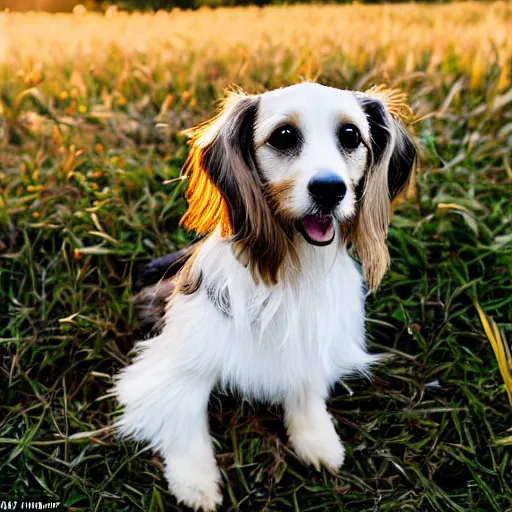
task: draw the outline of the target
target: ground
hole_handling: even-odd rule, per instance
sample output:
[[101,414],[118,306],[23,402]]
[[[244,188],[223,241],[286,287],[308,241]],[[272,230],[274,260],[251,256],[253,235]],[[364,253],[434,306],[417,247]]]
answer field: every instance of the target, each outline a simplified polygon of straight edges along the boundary
[[186,205],[179,173],[188,149],[181,130],[209,117],[224,87],[234,83],[253,93],[311,78],[332,86],[362,90],[380,82],[406,91],[415,116],[412,126],[421,153],[415,184],[395,211],[389,241],[392,263],[382,287],[368,299],[368,334],[371,350],[393,356],[374,371],[372,380],[353,379],[337,386],[328,405],[347,450],[346,463],[337,476],[303,468],[286,442],[280,411],[218,395],[212,396],[210,420],[224,482],[225,510],[258,511],[512,510],[512,423],[510,367],[505,346],[512,337],[512,170],[511,7],[509,3],[437,5],[256,8],[129,16],[121,13],[58,15],[0,13],[0,160],[0,326],[2,395],[0,421],[0,496],[4,498],[52,498],[77,511],[181,510],[166,488],[159,458],[143,446],[118,441],[109,428],[119,412],[109,392],[114,374],[128,362],[134,341],[146,335],[131,303],[134,273],[142,263],[182,246],[192,237],[178,226]]

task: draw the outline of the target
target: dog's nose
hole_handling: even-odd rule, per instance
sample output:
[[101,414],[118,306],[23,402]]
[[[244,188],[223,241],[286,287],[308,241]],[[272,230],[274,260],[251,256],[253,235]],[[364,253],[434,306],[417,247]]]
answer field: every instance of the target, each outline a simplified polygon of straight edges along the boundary
[[345,196],[347,188],[343,179],[336,174],[330,171],[326,171],[322,170],[315,175],[309,182],[308,189],[315,202],[321,207],[332,208],[338,204]]

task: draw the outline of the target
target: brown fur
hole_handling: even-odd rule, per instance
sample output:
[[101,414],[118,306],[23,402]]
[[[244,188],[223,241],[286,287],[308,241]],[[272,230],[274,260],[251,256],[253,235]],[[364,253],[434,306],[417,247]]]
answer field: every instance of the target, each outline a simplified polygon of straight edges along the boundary
[[[363,94],[356,94],[362,99],[363,109],[367,104],[372,107],[367,113],[372,130],[380,132],[380,145],[387,136],[387,143],[381,154],[375,154],[376,146],[370,148],[370,159],[361,199],[358,205],[355,219],[342,229],[342,239],[352,242],[354,249],[362,264],[364,278],[371,292],[378,287],[386,272],[390,261],[389,253],[386,242],[392,211],[391,202],[410,181],[416,160],[416,149],[410,135],[400,122],[412,113],[405,101],[405,95],[396,90],[388,90],[381,86],[370,90]],[[390,177],[397,178],[391,181],[394,190],[390,190]],[[372,132],[372,137],[378,135]]]
[[191,148],[185,166],[185,173],[188,177],[188,186],[185,194],[188,204],[188,208],[180,221],[187,230],[193,230],[200,234],[209,233],[219,225],[223,238],[233,235],[226,202],[222,195],[211,179],[208,173],[204,168],[204,156],[209,147],[201,140],[206,136],[220,116],[218,116],[188,131],[191,136]]
[[364,278],[370,291],[374,291],[379,285],[387,270],[390,260],[386,242],[391,213],[387,184],[387,173],[375,170],[367,181],[355,223],[354,222],[350,236],[362,265]]
[[[285,207],[293,183],[290,179],[278,184],[264,184],[255,164],[252,132],[257,110],[258,99],[240,92],[227,94],[217,115],[210,120],[188,131],[191,138],[191,148],[185,169],[189,179],[186,195],[189,207],[182,220],[186,228],[201,233],[209,233],[219,225],[221,236],[231,238],[236,257],[251,270],[255,281],[262,281],[268,285],[276,283],[284,262],[291,259],[298,269],[297,256],[293,246],[294,230],[291,213]],[[389,266],[389,256],[386,241],[391,214],[391,200],[388,182],[389,167],[395,163],[395,155],[388,146],[382,156],[371,153],[370,163],[355,220],[342,227],[343,240],[351,241],[362,264],[364,276],[370,290],[376,290]],[[389,136],[388,145],[396,138],[397,148],[406,133],[399,121],[406,106],[404,97],[397,92],[378,88],[359,96],[380,104],[385,113],[382,127]]]
[[163,279],[152,285],[146,286],[131,299],[137,309],[143,324],[152,324],[160,328],[159,322],[162,318],[166,308],[166,304],[175,291],[175,277]]
[[[249,267],[256,281],[262,280],[266,284],[275,283],[278,278],[293,278],[300,267],[293,245],[295,234],[294,213],[287,207],[294,180],[288,179],[276,184],[265,183],[258,172],[255,161],[252,134],[258,99],[242,93],[228,93],[217,115],[210,120],[188,131],[191,138],[191,149],[185,167],[189,180],[186,196],[190,207],[181,220],[186,228],[207,234],[219,226],[221,235],[233,241],[233,250],[241,263]],[[401,193],[412,180],[416,152],[412,139],[400,122],[412,114],[405,102],[405,96],[398,91],[378,87],[363,93],[355,93],[373,126],[372,139],[380,134],[380,143],[367,144],[369,152],[367,172],[356,193],[359,198],[354,219],[340,223],[341,244],[351,244],[362,265],[364,277],[370,290],[376,290],[389,266],[389,256],[386,241],[391,213]],[[162,317],[169,298],[175,293],[192,294],[201,287],[202,275],[194,273],[193,265],[200,241],[185,265],[172,277],[145,288],[133,299],[145,320],[151,322]],[[383,142],[387,135],[395,135],[395,148]]]
[[175,277],[175,286],[174,293],[180,293],[186,295],[190,295],[196,292],[201,285],[202,279],[202,275],[194,270],[194,263],[202,243],[198,243],[193,253]]
[[282,221],[286,222],[290,219],[294,219],[294,213],[286,206],[289,204],[291,191],[294,185],[294,179],[288,179],[274,184],[267,184],[265,188],[265,195],[272,211],[276,217],[282,219]]
[[190,207],[181,221],[187,229],[193,229],[199,233],[208,233],[219,224],[222,237],[232,237],[235,254],[243,264],[249,267],[256,281],[260,280],[269,285],[277,283],[279,271],[287,257],[296,258],[289,227],[279,221],[273,214],[264,194],[264,185],[256,167],[253,152],[252,130],[257,111],[258,99],[241,93],[228,93],[219,113],[211,120],[188,131],[191,138],[191,148],[186,167],[189,180],[186,196]]

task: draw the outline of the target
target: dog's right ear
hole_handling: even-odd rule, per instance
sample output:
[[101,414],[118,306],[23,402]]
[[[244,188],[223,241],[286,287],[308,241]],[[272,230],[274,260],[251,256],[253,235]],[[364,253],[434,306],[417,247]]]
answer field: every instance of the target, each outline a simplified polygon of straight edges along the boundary
[[235,177],[231,167],[253,167],[252,130],[257,108],[257,99],[237,93],[229,93],[224,100],[217,115],[211,119],[184,132],[190,137],[190,151],[185,166],[185,172],[189,179],[185,196],[188,203],[188,209],[180,222],[189,230],[193,230],[200,234],[209,233],[219,225],[223,237],[231,236],[236,232],[241,220],[235,213],[236,197],[228,191],[234,189]]
[[286,256],[293,252],[289,238],[272,213],[264,193],[264,184],[256,163],[253,136],[260,96],[252,96],[239,92],[229,92],[226,96],[219,112],[214,118],[186,132],[191,137],[191,147],[185,170],[189,178],[186,196],[189,208],[182,219],[183,226],[198,233],[209,233],[219,225],[221,236],[231,238],[238,258],[251,269],[255,280],[261,279],[268,284],[276,283],[279,269]]

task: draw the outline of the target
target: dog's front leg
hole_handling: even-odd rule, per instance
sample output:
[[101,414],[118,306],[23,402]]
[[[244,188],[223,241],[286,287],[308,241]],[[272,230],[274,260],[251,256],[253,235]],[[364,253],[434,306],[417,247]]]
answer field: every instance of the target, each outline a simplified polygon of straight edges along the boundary
[[345,450],[336,432],[330,415],[327,410],[324,395],[311,389],[307,389],[290,395],[285,402],[285,421],[290,441],[298,457],[306,464],[312,464],[318,471],[322,465],[332,472],[336,472],[343,465]]
[[147,343],[147,348],[121,374],[115,388],[120,402],[125,406],[124,414],[119,424],[122,433],[137,439],[150,441],[153,447],[162,455],[165,465],[165,473],[170,489],[178,500],[195,510],[212,511],[223,501],[219,488],[220,476],[216,463],[212,444],[208,429],[207,407],[211,390],[215,382],[215,376],[210,369],[200,366],[190,350],[180,350],[176,341],[170,343],[165,333]]
[[165,461],[165,474],[170,489],[179,501],[195,510],[213,511],[222,501],[222,495],[219,490],[220,474],[216,464],[212,443],[208,429],[207,408],[208,400],[213,383],[201,382],[191,379],[188,383],[184,381],[181,385],[184,391],[180,403],[175,406],[170,421],[179,421],[180,427],[176,434],[164,440],[161,452]]

